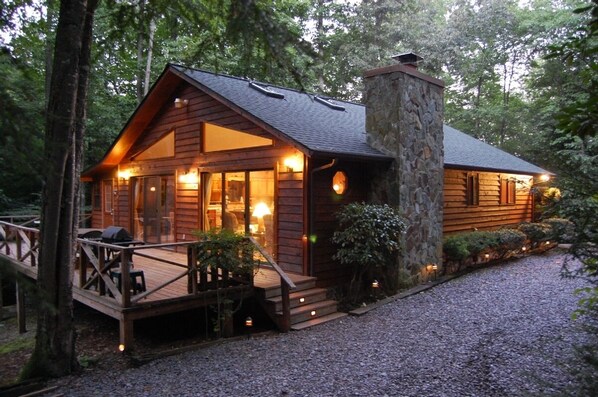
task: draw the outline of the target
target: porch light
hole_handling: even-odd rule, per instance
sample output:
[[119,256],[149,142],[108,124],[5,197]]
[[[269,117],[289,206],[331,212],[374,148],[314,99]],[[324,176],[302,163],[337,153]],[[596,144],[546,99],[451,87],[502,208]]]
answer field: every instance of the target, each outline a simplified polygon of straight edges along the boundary
[[245,320],[245,326],[248,327],[248,328],[253,326],[253,321],[251,317],[249,315]]
[[347,178],[346,174],[342,171],[337,171],[334,175],[332,181],[332,187],[336,194],[341,195],[346,191],[347,187]]
[[550,175],[546,174],[544,174],[540,176],[540,180],[543,182],[548,182],[550,179]]
[[118,171],[118,178],[124,180],[129,180],[131,175],[129,170],[125,170],[123,171]]
[[123,344],[119,344],[118,349],[120,352],[124,352],[125,348],[125,345]]
[[301,172],[302,170],[302,164],[301,159],[299,155],[293,155],[288,157],[287,157],[283,160],[283,164],[286,168],[287,173],[288,172]]
[[184,107],[188,105],[189,101],[188,99],[176,98],[174,102],[175,108],[179,109]]
[[195,185],[199,183],[199,179],[198,175],[196,171],[189,171],[182,173],[179,177],[179,182],[185,184],[191,184]]
[[375,279],[372,283],[372,288],[379,288],[379,282],[376,280]]

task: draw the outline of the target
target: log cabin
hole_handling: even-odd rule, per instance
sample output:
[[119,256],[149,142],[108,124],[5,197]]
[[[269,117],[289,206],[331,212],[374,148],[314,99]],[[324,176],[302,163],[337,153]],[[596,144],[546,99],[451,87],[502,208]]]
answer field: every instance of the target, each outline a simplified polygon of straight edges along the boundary
[[475,229],[491,229],[532,220],[534,203],[531,188],[547,171],[443,124],[443,82],[417,70],[410,54],[402,54],[394,65],[365,72],[364,105],[249,80],[169,63],[99,163],[85,170],[81,179],[92,184],[92,228],[103,228],[116,224],[130,230],[136,239],[151,243],[193,241],[194,231],[224,228],[253,236],[286,272],[316,277],[319,286],[335,285],[347,277],[346,269],[332,259],[335,249],[330,240],[335,228],[335,213],[345,204],[358,201],[384,203],[399,207],[408,222],[403,259],[408,269],[442,261],[442,235]]

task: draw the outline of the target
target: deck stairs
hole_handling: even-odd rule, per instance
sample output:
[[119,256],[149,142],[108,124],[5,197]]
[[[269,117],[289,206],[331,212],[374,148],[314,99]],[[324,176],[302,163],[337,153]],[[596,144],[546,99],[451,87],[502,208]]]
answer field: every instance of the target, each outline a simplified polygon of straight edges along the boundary
[[[305,277],[302,281],[295,281],[296,289],[292,290],[290,294],[291,324],[291,330],[300,330],[340,318],[347,316],[347,313],[337,312],[337,301],[327,298],[327,290],[325,289],[316,287],[316,277]],[[259,300],[266,312],[277,325],[282,317],[282,301],[280,285],[262,288],[258,288],[258,294]]]

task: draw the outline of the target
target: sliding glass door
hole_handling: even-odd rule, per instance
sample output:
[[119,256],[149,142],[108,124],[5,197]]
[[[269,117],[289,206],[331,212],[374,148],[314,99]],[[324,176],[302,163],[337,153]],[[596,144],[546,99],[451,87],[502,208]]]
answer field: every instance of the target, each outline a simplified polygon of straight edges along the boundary
[[133,232],[136,239],[142,240],[148,243],[165,243],[174,241],[174,214],[175,192],[175,181],[174,176],[153,176],[136,178],[134,182],[133,212],[134,228]]
[[253,236],[257,241],[272,254],[274,250],[274,232],[273,215],[275,210],[274,203],[274,173],[271,169],[264,171],[249,171],[202,174],[203,188],[203,199],[204,207],[203,226],[204,230],[219,229],[226,229],[234,232]]

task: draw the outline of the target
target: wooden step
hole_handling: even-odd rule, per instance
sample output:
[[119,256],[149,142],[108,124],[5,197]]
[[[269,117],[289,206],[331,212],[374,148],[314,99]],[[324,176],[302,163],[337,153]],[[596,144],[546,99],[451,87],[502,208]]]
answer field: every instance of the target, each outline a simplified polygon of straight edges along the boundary
[[[311,278],[301,281],[295,282],[296,286],[291,292],[301,291],[313,288],[316,286],[316,278]],[[281,289],[280,285],[276,285],[272,286],[269,286],[265,288],[258,288],[263,291],[263,298],[268,299],[273,298],[281,295]]]
[[291,330],[297,331],[321,324],[341,318],[345,317],[349,314],[341,312],[335,312],[333,313],[306,321],[294,324],[291,326]]
[[[301,306],[291,309],[291,325],[306,321],[333,313],[337,311],[337,302],[333,300],[325,300],[323,301],[317,302],[310,304]],[[277,312],[277,316],[282,316],[282,312],[281,311]]]
[[[326,300],[327,293],[326,289],[318,288],[310,288],[310,289],[293,292],[289,295],[290,308],[293,308],[317,302]],[[282,310],[282,296],[278,295],[267,300],[268,305],[272,307],[272,310],[278,312]]]

